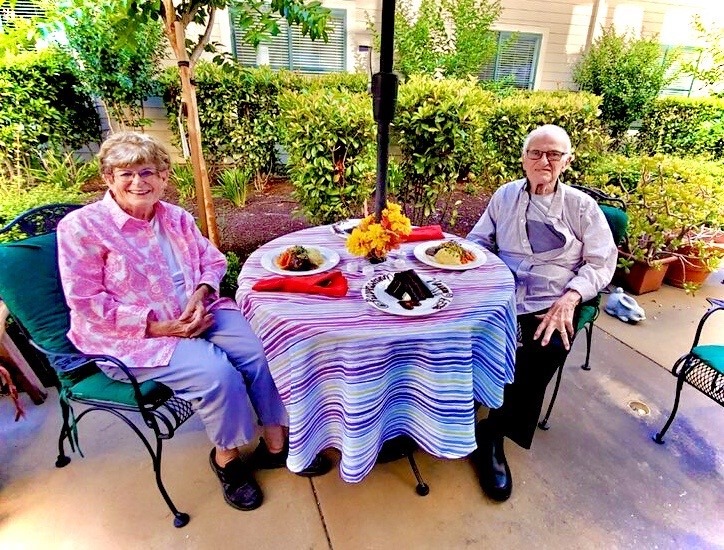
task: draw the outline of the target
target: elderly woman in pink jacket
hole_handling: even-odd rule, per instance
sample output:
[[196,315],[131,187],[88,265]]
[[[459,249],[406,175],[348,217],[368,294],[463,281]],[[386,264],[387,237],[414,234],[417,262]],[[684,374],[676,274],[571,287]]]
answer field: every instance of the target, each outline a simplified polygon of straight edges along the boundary
[[[169,179],[170,157],[160,142],[142,133],[117,133],[104,142],[98,155],[102,177],[109,188],[102,200],[68,214],[58,225],[58,250],[61,281],[71,313],[70,340],[84,353],[110,353],[125,362],[139,381],[152,379],[167,385],[180,397],[193,403],[213,444],[209,463],[221,482],[225,500],[236,509],[251,510],[261,505],[263,495],[253,476],[253,468],[284,467],[288,450],[285,410],[271,376],[261,344],[233,300],[218,297],[219,284],[227,266],[223,254],[201,235],[192,216],[182,208],[160,201]],[[251,459],[243,462],[238,448],[253,441],[257,434],[257,417],[262,426],[263,436]],[[318,475],[330,470],[330,463],[320,455],[301,475]],[[109,377],[122,378],[121,371],[107,370]]]

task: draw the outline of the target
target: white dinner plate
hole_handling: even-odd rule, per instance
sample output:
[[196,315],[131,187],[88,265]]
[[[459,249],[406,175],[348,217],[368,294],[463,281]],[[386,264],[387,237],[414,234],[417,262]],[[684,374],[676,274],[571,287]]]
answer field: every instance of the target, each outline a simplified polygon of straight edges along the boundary
[[261,264],[264,269],[276,274],[292,276],[299,276],[317,274],[331,269],[339,263],[340,257],[338,253],[330,249],[320,246],[299,245],[309,249],[317,249],[323,257],[324,261],[320,266],[315,269],[306,271],[292,271],[281,269],[276,263],[277,257],[290,247],[288,246],[281,247],[267,252],[261,257]]
[[345,239],[350,236],[352,230],[363,220],[355,218],[356,219],[348,219],[342,220],[331,225],[330,228],[333,233],[338,236]]
[[[442,240],[422,242],[415,247],[413,252],[416,258],[423,263],[436,268],[450,270],[466,270],[476,268],[486,263],[486,256],[483,249],[474,244],[453,239],[444,239]],[[462,246],[466,250],[470,252],[475,256],[474,260],[465,264],[457,265],[441,264],[436,261],[434,257],[427,254],[426,250],[436,247],[449,240],[453,240]]]
[[451,303],[453,296],[451,289],[444,283],[438,279],[422,276],[423,281],[432,292],[433,297],[421,301],[419,306],[409,309],[403,308],[395,297],[388,294],[385,290],[396,273],[390,272],[375,276],[366,282],[362,289],[362,297],[365,302],[386,313],[403,316],[422,316],[432,314],[445,308]]

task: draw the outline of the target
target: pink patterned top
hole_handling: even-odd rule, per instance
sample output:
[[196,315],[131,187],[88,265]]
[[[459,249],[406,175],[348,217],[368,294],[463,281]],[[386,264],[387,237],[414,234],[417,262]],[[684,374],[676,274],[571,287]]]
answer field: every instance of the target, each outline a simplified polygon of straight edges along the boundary
[[[151,314],[158,320],[169,320],[179,317],[182,312],[175,296],[173,280],[158,240],[150,223],[130,216],[120,208],[110,194],[106,193],[103,199],[68,214],[57,226],[59,267],[63,288],[71,313],[68,337],[82,352],[113,355],[133,368],[167,365],[180,338],[174,337],[146,338],[146,324]],[[190,296],[199,285],[206,284],[217,290],[226,269],[226,258],[199,231],[192,216],[180,207],[158,201],[154,215],[162,226],[178,257],[183,274],[186,294]],[[208,302],[207,309],[238,309],[231,299],[221,298]]]

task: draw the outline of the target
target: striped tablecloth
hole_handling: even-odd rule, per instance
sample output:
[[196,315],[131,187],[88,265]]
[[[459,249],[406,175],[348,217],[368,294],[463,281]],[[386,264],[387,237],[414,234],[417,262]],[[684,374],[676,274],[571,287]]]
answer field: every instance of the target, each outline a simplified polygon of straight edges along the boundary
[[[435,276],[454,292],[450,306],[423,317],[404,317],[382,312],[362,300],[361,291],[364,282],[374,275],[347,272],[349,262],[368,263],[346,251],[344,239],[333,234],[327,225],[287,234],[257,249],[244,264],[240,274],[237,301],[263,344],[273,377],[289,413],[290,427],[288,468],[293,471],[303,470],[321,450],[333,446],[341,451],[340,475],[345,481],[358,482],[372,469],[383,441],[407,433],[426,451],[441,458],[460,458],[475,450],[473,398],[492,408],[501,406],[504,384],[512,382],[514,370],[515,335],[514,281],[507,267],[491,253],[483,266],[465,271],[438,270],[421,263],[412,255],[416,243],[405,244],[393,254],[419,273]],[[254,291],[250,289],[258,279],[274,276],[261,266],[261,257],[271,249],[295,244],[324,246],[341,254],[338,267],[348,279],[350,288],[344,299],[304,294]],[[397,270],[392,259],[376,266],[375,274]]]

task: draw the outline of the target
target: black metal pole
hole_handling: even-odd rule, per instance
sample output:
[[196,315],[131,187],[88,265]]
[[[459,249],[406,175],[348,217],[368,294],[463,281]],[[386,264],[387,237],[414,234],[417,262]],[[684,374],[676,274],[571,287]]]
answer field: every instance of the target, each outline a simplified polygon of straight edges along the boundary
[[386,205],[389,151],[389,128],[395,112],[398,87],[398,77],[392,73],[393,63],[394,37],[395,0],[382,0],[381,27],[380,71],[372,76],[373,111],[374,119],[377,123],[377,164],[375,214],[379,222],[381,214]]

